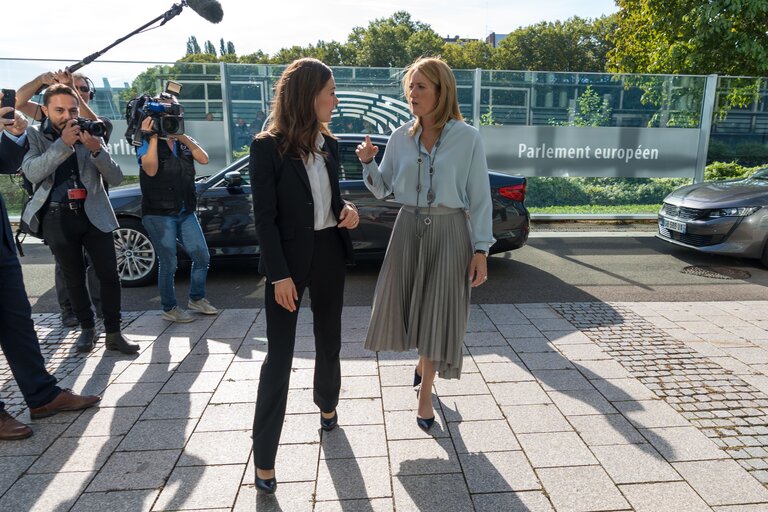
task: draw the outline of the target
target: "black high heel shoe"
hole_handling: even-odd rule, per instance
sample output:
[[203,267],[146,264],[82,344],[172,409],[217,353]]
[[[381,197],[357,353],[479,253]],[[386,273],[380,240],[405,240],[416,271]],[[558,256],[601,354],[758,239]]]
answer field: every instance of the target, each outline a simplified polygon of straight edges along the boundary
[[429,431],[433,425],[435,421],[435,416],[434,416],[430,418],[421,418],[417,416],[416,420],[418,425],[421,429],[425,431]]
[[418,369],[414,369],[413,387],[415,387],[421,384],[422,380],[422,376],[418,373]]
[[256,476],[255,481],[255,486],[257,490],[265,494],[274,494],[276,490],[277,484],[276,478],[274,477],[266,479],[262,479]]
[[321,413],[320,422],[322,430],[328,432],[332,430],[337,427],[338,423],[338,414],[335,410],[335,415],[331,418],[324,418]]

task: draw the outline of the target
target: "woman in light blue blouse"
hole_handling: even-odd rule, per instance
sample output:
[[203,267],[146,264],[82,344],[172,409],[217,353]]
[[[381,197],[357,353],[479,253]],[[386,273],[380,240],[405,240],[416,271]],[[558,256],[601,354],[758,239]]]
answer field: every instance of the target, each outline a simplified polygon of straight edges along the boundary
[[364,165],[363,176],[367,187],[378,199],[392,195],[403,205],[397,218],[377,283],[369,329],[365,346],[371,350],[405,351],[416,348],[420,357],[414,375],[414,385],[428,392],[418,394],[417,424],[426,431],[434,424],[431,391],[436,371],[444,378],[460,378],[462,362],[462,347],[469,313],[470,289],[487,281],[486,253],[494,241],[492,234],[492,208],[485,152],[478,131],[464,123],[458,104],[455,78],[450,68],[439,58],[420,58],[409,67],[403,80],[404,93],[415,118],[393,132],[379,167],[373,160],[379,149],[367,138],[357,149],[357,154]]

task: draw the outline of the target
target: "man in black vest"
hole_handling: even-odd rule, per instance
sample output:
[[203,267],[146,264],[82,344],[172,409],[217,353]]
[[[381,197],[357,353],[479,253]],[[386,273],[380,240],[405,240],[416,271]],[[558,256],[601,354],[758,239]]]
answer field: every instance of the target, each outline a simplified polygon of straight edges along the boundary
[[192,260],[188,308],[203,314],[214,315],[219,312],[205,297],[205,286],[210,258],[210,254],[200,225],[195,214],[196,204],[195,171],[194,161],[204,165],[208,163],[208,155],[192,138],[184,134],[160,138],[156,130],[157,120],[146,116],[141,125],[144,138],[142,146],[136,150],[140,166],[140,183],[142,194],[142,221],[156,249],[159,261],[158,282],[164,319],[173,322],[191,322],[195,318],[177,305],[174,283],[177,261],[177,240]]
[[[31,308],[24,285],[20,263],[17,257],[7,213],[3,199],[0,194],[0,346],[34,419],[50,416],[59,412],[89,408],[99,402],[100,396],[81,396],[58,387],[56,378],[48,373],[31,316]],[[26,139],[25,130],[28,123],[16,112],[13,120],[0,119],[0,174],[16,174],[26,151]],[[0,440],[22,439],[32,435],[32,429],[11,416],[0,401]],[[12,111],[11,107],[2,107],[0,111],[0,116]]]

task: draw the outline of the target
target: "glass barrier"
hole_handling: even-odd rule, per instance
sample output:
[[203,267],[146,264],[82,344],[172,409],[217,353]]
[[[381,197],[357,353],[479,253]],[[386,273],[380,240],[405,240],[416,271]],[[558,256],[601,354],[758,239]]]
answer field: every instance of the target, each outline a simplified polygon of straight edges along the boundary
[[[674,164],[654,167],[654,162],[641,163],[646,151],[653,157],[654,140],[663,139],[661,144],[695,146],[702,127],[707,77],[670,75],[620,75],[604,73],[560,73],[541,71],[471,70],[455,70],[461,112],[468,122],[480,128],[492,159],[503,172],[518,172],[530,177],[555,176],[646,178],[692,176],[690,158],[683,160],[676,154]],[[130,129],[126,120],[126,104],[139,94],[159,95],[168,79],[182,83],[180,101],[184,108],[185,131],[198,140],[210,155],[210,165],[198,167],[199,174],[209,175],[246,154],[252,137],[263,129],[269,115],[274,86],[285,66],[217,63],[118,62],[97,60],[81,70],[95,82],[95,96],[91,104],[96,113],[114,120],[115,128],[108,148],[128,176],[139,174],[134,151],[124,136]],[[333,132],[388,134],[411,118],[401,85],[403,69],[336,67],[334,71],[340,103],[330,126]],[[765,144],[768,133],[768,87],[764,79],[719,76],[710,143],[712,151],[724,158],[742,150],[768,157]],[[522,165],[512,156],[547,155],[548,144],[568,155],[565,143],[582,147],[588,156],[590,140],[615,139],[614,157],[625,159],[631,149],[633,156],[622,169],[614,165],[594,165],[594,159],[570,167],[558,162],[541,168],[530,159]],[[46,71],[61,69],[73,62],[0,58],[0,87],[17,88]],[[512,137],[522,136],[521,144],[509,144]]]

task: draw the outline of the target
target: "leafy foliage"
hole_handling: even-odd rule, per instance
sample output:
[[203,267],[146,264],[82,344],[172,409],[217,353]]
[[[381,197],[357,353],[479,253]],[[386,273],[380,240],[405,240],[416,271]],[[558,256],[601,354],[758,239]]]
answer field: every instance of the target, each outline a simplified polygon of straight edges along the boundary
[[705,181],[716,181],[745,178],[749,176],[759,169],[763,168],[765,166],[746,167],[733,162],[716,162],[705,167]]
[[618,206],[626,204],[661,204],[663,198],[676,188],[690,183],[690,179],[684,178],[573,178],[551,177],[531,177],[528,181],[526,205],[534,207],[594,205],[605,206]]
[[[186,58],[191,62],[232,62],[266,64],[286,64],[300,57],[313,57],[333,66],[404,67],[420,56],[442,56],[454,69],[543,69],[555,71],[604,71],[606,67],[606,54],[613,47],[607,36],[616,28],[616,16],[612,15],[590,20],[574,17],[563,22],[543,23],[517,29],[506,37],[497,48],[484,41],[473,40],[448,43],[427,24],[413,19],[407,11],[398,11],[390,16],[373,20],[365,27],[360,26],[353,28],[346,42],[322,41],[305,46],[296,45],[280,49],[271,56],[261,51],[237,57],[233,43],[220,40],[218,57],[211,41],[206,41],[202,51],[195,37],[190,35],[186,48]],[[198,55],[213,55],[215,60],[205,57]]]
[[610,39],[616,46],[609,52],[610,70],[622,72],[643,73],[720,74],[762,76],[768,72],[768,35],[765,28],[768,24],[768,0],[616,0],[619,8],[617,29]]
[[612,118],[612,109],[607,99],[602,99],[598,93],[592,89],[591,85],[588,85],[583,93],[576,99],[576,106],[568,109],[569,116],[569,120],[565,122],[557,122],[553,120],[550,123],[562,126],[574,126],[587,127],[610,126]]
[[417,57],[424,55],[437,55],[443,48],[443,39],[426,24],[412,20],[410,14],[405,11],[399,11],[387,18],[381,18],[370,22],[367,28],[355,27],[347,40],[356,50],[356,65],[360,66],[383,67],[403,67],[409,64]]
[[493,58],[494,68],[501,69],[561,71],[567,72],[605,71],[606,55],[610,46],[608,37],[616,25],[613,15],[590,21],[575,16],[565,21],[545,22],[517,29],[501,41]]

